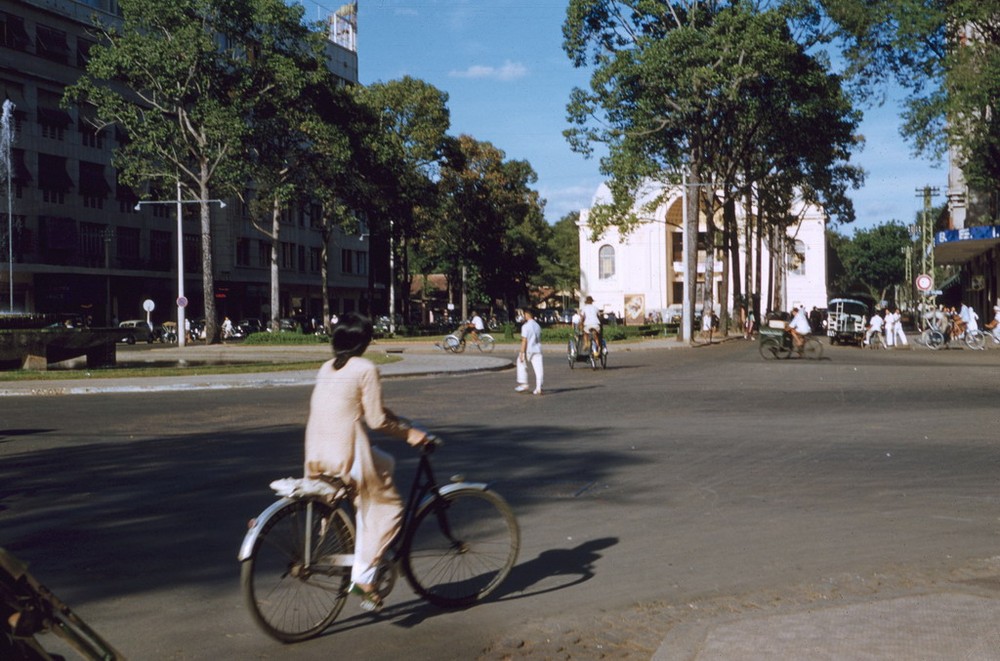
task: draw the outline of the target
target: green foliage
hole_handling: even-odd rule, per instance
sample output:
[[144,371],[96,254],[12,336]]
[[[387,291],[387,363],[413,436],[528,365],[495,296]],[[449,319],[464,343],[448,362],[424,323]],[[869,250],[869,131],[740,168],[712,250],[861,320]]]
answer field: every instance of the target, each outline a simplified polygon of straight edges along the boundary
[[329,344],[329,338],[311,333],[304,333],[297,331],[285,331],[281,332],[259,332],[250,334],[243,340],[243,344],[252,345],[304,345]]
[[541,273],[535,282],[561,290],[573,292],[579,288],[580,276],[579,229],[577,225],[580,216],[579,212],[570,212],[564,216],[551,227],[547,248],[541,256]]
[[849,291],[862,288],[869,292],[877,300],[884,300],[886,293],[891,286],[903,283],[905,274],[905,247],[912,244],[908,229],[897,220],[864,230],[857,230],[851,239],[840,237],[833,246],[845,272],[833,283],[843,291]]

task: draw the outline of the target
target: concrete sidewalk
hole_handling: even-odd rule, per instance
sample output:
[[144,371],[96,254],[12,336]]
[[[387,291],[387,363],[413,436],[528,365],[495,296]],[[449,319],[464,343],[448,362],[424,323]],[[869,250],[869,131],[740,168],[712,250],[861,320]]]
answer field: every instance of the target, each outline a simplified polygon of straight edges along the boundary
[[941,661],[945,660],[1000,661],[1000,600],[980,594],[945,592],[941,593],[877,599],[840,606],[794,608],[777,615],[752,615],[718,618],[679,625],[668,634],[653,657],[653,661],[838,661],[842,660],[901,661]]
[[[277,346],[232,344],[206,345],[194,343],[183,348],[173,345],[136,350],[120,349],[118,353],[118,366],[171,365],[177,364],[286,363],[314,362],[316,367],[305,370],[234,374],[192,375],[132,378],[96,377],[91,379],[39,380],[0,382],[0,397],[38,395],[62,395],[240,388],[258,388],[313,385],[318,366],[332,357],[328,345]],[[473,352],[461,354],[446,353],[431,342],[414,343],[378,343],[372,345],[372,350],[400,356],[401,360],[378,366],[383,378],[443,375],[506,369],[513,365],[513,355],[502,349],[492,354]]]

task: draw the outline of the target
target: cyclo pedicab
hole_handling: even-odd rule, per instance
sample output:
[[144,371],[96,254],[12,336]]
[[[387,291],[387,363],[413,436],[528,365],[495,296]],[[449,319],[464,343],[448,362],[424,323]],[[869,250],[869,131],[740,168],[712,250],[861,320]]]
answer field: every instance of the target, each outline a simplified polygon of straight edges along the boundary
[[795,349],[791,332],[786,328],[786,324],[782,319],[770,320],[767,325],[760,328],[759,353],[765,359],[786,359],[794,355],[811,359],[819,359],[822,354],[822,343],[812,335],[805,336],[803,346]]
[[602,332],[600,339],[600,349],[593,339],[576,328],[573,328],[573,337],[568,340],[567,347],[567,358],[570,368],[574,369],[577,362],[588,362],[593,370],[597,370],[598,363],[604,370],[607,364],[608,348]]

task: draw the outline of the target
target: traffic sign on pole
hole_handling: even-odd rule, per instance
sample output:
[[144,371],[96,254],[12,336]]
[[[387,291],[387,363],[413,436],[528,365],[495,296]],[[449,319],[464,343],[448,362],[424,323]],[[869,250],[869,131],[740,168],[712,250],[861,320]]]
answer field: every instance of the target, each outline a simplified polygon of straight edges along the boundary
[[921,274],[916,277],[915,283],[918,290],[925,293],[930,291],[933,286],[933,278],[927,274]]

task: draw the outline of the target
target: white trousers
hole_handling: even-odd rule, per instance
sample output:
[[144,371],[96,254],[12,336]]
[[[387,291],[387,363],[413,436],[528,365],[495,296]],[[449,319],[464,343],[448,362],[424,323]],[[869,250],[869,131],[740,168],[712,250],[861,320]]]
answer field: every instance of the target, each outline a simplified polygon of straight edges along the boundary
[[523,359],[519,356],[516,362],[516,377],[518,385],[528,385],[529,378],[528,375],[527,364],[530,360],[535,377],[535,390],[539,391],[542,389],[544,374],[543,362],[541,353],[533,353],[527,355],[527,360]]

